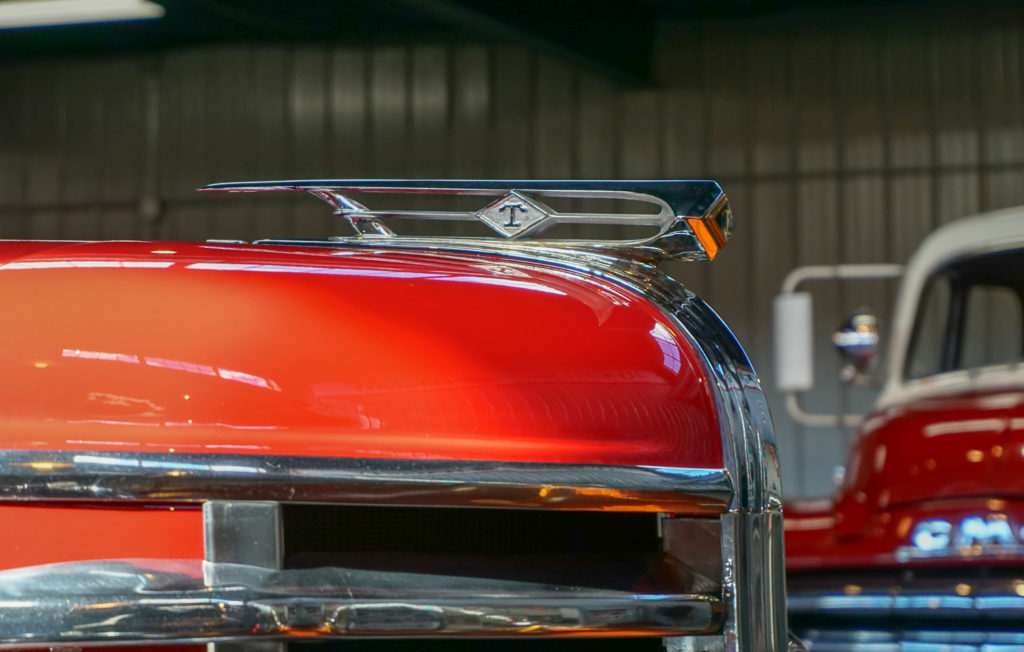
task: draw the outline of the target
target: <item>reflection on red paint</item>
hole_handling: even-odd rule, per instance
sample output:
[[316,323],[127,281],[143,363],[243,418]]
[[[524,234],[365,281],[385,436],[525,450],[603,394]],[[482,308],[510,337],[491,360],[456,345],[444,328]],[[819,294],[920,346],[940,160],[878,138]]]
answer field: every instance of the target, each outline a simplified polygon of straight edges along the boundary
[[512,261],[495,256],[363,250],[337,253],[327,249],[144,243],[67,244],[14,259],[0,251],[0,301],[19,307],[18,317],[0,325],[0,445],[8,448],[161,451],[502,460],[721,468],[722,457],[713,403],[699,362],[669,321],[645,299],[613,283],[564,268]]
[[[196,363],[152,357],[143,357],[142,360],[149,366],[219,377],[223,379],[239,382],[280,392],[280,387],[274,381],[240,371],[229,370]],[[140,364],[139,356],[131,354],[90,351],[85,351],[78,349],[63,349],[61,357],[106,361],[113,361],[134,364]]]

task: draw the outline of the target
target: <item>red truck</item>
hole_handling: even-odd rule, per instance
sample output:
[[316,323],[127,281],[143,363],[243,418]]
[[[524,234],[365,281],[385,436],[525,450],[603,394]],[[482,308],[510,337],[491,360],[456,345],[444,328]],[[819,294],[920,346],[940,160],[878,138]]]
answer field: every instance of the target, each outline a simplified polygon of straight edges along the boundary
[[[958,649],[979,650],[1020,649],[1024,641],[1024,351],[1024,210],[1018,208],[956,221],[927,237],[902,271],[882,389],[874,410],[861,421],[839,489],[830,501],[794,501],[786,504],[786,538],[790,624],[812,650]],[[806,333],[806,296],[793,290],[799,281],[814,278],[859,278],[896,275],[895,268],[842,266],[797,273],[781,297],[779,319]],[[874,317],[862,313],[832,338],[851,363],[850,379],[863,375],[879,343]],[[779,354],[790,359],[783,386],[794,391],[808,387],[808,358],[796,344]],[[798,413],[801,417],[818,424],[830,418]],[[832,423],[852,420],[841,416]]]
[[[19,647],[177,644],[270,648],[343,639],[350,649],[494,649],[566,649],[650,649],[769,652],[787,647],[780,487],[772,426],[755,371],[729,330],[703,302],[657,268],[661,259],[713,259],[733,228],[727,198],[713,181],[459,181],[312,180],[216,184],[208,192],[308,192],[326,201],[352,235],[325,240],[234,242],[0,242],[0,297],[7,308],[0,335],[0,646]],[[482,232],[441,238],[394,234],[395,223],[437,219],[468,221]],[[557,238],[560,224],[651,230],[632,241]]]

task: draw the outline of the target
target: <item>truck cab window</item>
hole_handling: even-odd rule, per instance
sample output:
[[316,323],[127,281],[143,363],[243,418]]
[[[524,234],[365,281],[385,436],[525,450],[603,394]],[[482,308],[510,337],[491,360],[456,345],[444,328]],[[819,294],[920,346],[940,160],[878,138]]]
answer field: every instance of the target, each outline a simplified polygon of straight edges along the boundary
[[929,280],[923,293],[908,357],[907,374],[908,378],[918,378],[938,373],[942,370],[943,342],[950,308],[951,290],[951,281],[946,275],[935,275]]
[[972,285],[967,290],[960,368],[972,368],[1021,361],[1023,336],[1021,299],[1017,292],[1007,286],[985,285]]
[[908,380],[944,372],[1018,362],[1024,357],[1024,249],[1014,249],[955,261],[936,272],[926,284],[921,300],[905,369]]

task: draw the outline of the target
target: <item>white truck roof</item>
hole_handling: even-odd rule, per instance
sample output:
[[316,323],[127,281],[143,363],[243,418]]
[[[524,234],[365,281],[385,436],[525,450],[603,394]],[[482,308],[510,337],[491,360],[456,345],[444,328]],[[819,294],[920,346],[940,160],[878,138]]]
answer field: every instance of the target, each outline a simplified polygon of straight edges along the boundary
[[957,220],[940,228],[925,238],[906,265],[897,298],[885,384],[878,402],[880,408],[906,401],[919,396],[940,394],[948,390],[962,390],[966,383],[988,384],[999,379],[960,370],[919,379],[907,380],[903,369],[911,339],[921,294],[928,279],[936,270],[959,258],[1024,246],[1024,206],[991,212]]

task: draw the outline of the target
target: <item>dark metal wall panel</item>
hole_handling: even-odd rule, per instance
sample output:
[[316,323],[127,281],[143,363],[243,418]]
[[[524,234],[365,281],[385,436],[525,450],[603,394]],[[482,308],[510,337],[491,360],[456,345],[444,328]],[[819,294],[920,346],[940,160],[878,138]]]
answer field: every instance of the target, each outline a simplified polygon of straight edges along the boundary
[[[253,139],[253,161],[246,166],[256,178],[278,178],[291,176],[295,164],[294,151],[289,140],[292,119],[288,101],[291,85],[292,52],[284,48],[260,48],[253,51],[249,79],[254,86],[252,100],[256,108],[255,128],[246,131]],[[258,237],[285,237],[296,232],[291,227],[291,217],[295,203],[292,198],[254,198],[250,200],[252,213],[256,217],[255,230]],[[231,202],[232,197],[218,197],[220,201]],[[223,125],[224,128],[239,129],[239,125]],[[230,178],[239,178],[237,172]]]
[[536,63],[534,103],[533,107],[534,121],[531,169],[531,174],[541,178],[568,178],[574,175],[574,125],[575,115],[574,72],[568,64],[547,59],[538,59]]
[[30,97],[23,89],[23,78],[30,72],[23,66],[0,65],[0,89],[3,89],[5,99],[0,102],[0,238],[16,237],[21,235],[24,218],[22,207],[24,203],[25,151],[25,131],[23,122],[26,99]]
[[[579,108],[578,114],[572,127],[575,133],[576,145],[576,174],[581,178],[615,178],[618,174],[616,151],[619,120],[618,97],[615,87],[605,80],[592,74],[585,73],[578,76],[577,100]],[[658,125],[652,125],[652,129],[657,129]]]
[[[474,46],[454,48],[449,60],[451,69],[449,126],[449,154],[444,162],[439,162],[440,176],[467,178],[493,176],[492,153],[489,141],[493,106],[491,51],[486,48]],[[447,226],[441,223],[424,223],[418,226],[423,233],[444,233],[447,227],[453,234],[464,235],[471,233],[475,225],[464,223]]]
[[[801,429],[788,418],[772,386],[770,301],[788,270],[809,263],[903,261],[926,233],[945,222],[973,212],[1024,203],[1024,10],[959,12],[944,5],[866,23],[834,17],[804,26],[767,19],[662,24],[655,58],[662,84],[650,89],[624,88],[586,69],[510,45],[434,44],[383,47],[265,46],[210,47],[114,58],[0,64],[0,237],[91,238],[321,237],[343,229],[322,205],[308,197],[197,197],[194,187],[215,180],[308,176],[659,177],[720,179],[731,196],[739,227],[731,244],[713,264],[670,264],[667,269],[711,302],[742,338],[767,388],[778,430],[787,491],[796,496],[830,491],[830,469],[843,460],[848,431]],[[837,389],[838,360],[828,348],[828,336],[841,317],[866,304],[888,320],[894,284],[878,282],[855,285],[816,285],[816,370],[820,384],[805,401],[814,410],[862,409],[871,403],[871,392]]]
[[[833,100],[837,108],[837,153],[839,238],[838,249],[841,262],[878,263],[893,260],[893,243],[889,233],[901,227],[889,223],[893,213],[888,210],[890,200],[901,201],[900,191],[893,191],[895,182],[891,170],[890,138],[893,128],[889,110],[890,98],[886,85],[891,79],[887,56],[897,56],[885,50],[889,36],[884,30],[860,29],[837,35],[833,45],[836,64],[833,86]],[[878,280],[848,284],[825,284],[817,289],[823,292],[836,291],[817,331],[818,341],[824,343],[839,321],[855,309],[866,308],[876,313],[884,323],[888,323],[892,284]],[[872,393],[857,389],[835,394],[835,380],[838,360],[829,350],[821,350],[827,361],[822,378],[822,390],[839,399],[832,409],[845,412],[865,412],[871,408]],[[817,469],[817,477],[806,479],[811,483],[821,483],[828,477],[835,462],[822,464],[811,452],[824,433],[813,428],[804,434],[811,462]],[[823,439],[829,455],[841,454],[843,446],[836,452],[831,441],[844,444],[843,432],[837,429]]]
[[534,99],[537,93],[535,82],[537,69],[535,56],[530,52],[509,46],[498,46],[492,50],[492,83],[491,87],[492,133],[487,146],[489,160],[496,178],[515,178],[519,176],[532,176],[532,146],[534,130]]
[[[94,78],[95,92],[99,94],[99,123],[102,163],[99,175],[99,201],[104,204],[133,203],[139,196],[141,186],[142,152],[139,134],[143,133],[144,116],[143,111],[144,61],[137,59],[115,60],[102,68]],[[75,109],[73,104],[67,102],[65,124],[69,123]],[[74,70],[70,68],[69,73],[77,76]]]
[[409,110],[408,73],[409,63],[406,49],[398,46],[373,49],[370,66],[370,105],[369,110],[371,130],[370,156],[373,175],[388,178],[408,175],[409,149]]
[[[65,170],[58,187],[54,189],[54,197],[73,204],[81,204],[97,201],[101,183],[103,166],[93,163],[98,154],[106,161],[105,152],[104,105],[101,85],[96,83],[97,78],[102,78],[106,66],[93,63],[85,66],[67,79],[62,102],[75,109],[67,114],[66,124],[67,136],[64,142],[64,154]],[[122,85],[122,92],[131,90],[131,85]]]
[[[764,327],[765,316],[771,315],[773,297],[777,291],[777,280],[798,263],[797,216],[794,210],[795,188],[791,180],[796,160],[795,134],[797,107],[793,94],[792,49],[770,36],[753,36],[747,51],[747,89],[750,105],[750,177],[759,181],[752,184],[748,229],[753,250],[749,268],[760,272],[751,276],[751,313],[753,322],[747,345],[756,369],[764,371],[772,368],[772,330]],[[795,468],[805,468],[802,433],[790,427],[777,430],[779,450],[788,451],[787,464]]]
[[63,168],[63,140],[66,135],[66,117],[67,106],[63,99],[67,70],[56,62],[46,62],[22,78],[22,124],[25,135],[25,202],[30,205],[54,204],[59,199],[54,191],[59,185]]
[[[798,264],[823,264],[843,261],[843,178],[839,173],[843,147],[836,70],[840,60],[838,38],[830,33],[808,32],[795,39],[792,45],[792,89],[796,103],[795,114],[794,208],[796,225],[795,231]],[[842,431],[825,429],[805,429],[790,421],[777,397],[771,393],[773,415],[779,432],[791,432],[799,445],[790,453],[797,456],[792,465],[798,468],[801,486],[794,493],[804,493],[807,486],[825,487],[830,465],[841,461],[845,443]],[[804,396],[804,403],[814,412],[842,412],[846,404],[830,380],[837,377],[839,365],[833,354],[819,346],[815,349],[814,370],[818,385]],[[825,292],[819,288],[808,288],[815,291],[815,341],[825,343],[841,311],[840,288],[827,288]],[[771,373],[761,370],[762,378]]]
[[[412,156],[412,174],[417,177],[426,178],[444,177],[449,174],[449,144],[451,139],[449,130],[450,96],[450,62],[448,49],[438,46],[414,47],[412,54],[411,86]],[[478,147],[485,143],[476,133]],[[453,129],[458,132],[461,126],[457,124]]]
[[329,86],[328,107],[330,134],[329,146],[332,152],[333,168],[327,172],[343,177],[363,177],[369,175],[369,134],[367,128],[369,117],[368,89],[369,85],[368,50],[341,49],[331,53],[328,81]]
[[489,143],[493,99],[491,86],[492,82],[491,51],[487,48],[476,46],[461,46],[453,49],[451,57],[452,74],[451,91],[451,120],[450,143],[449,175],[457,177],[489,176],[492,158]]

